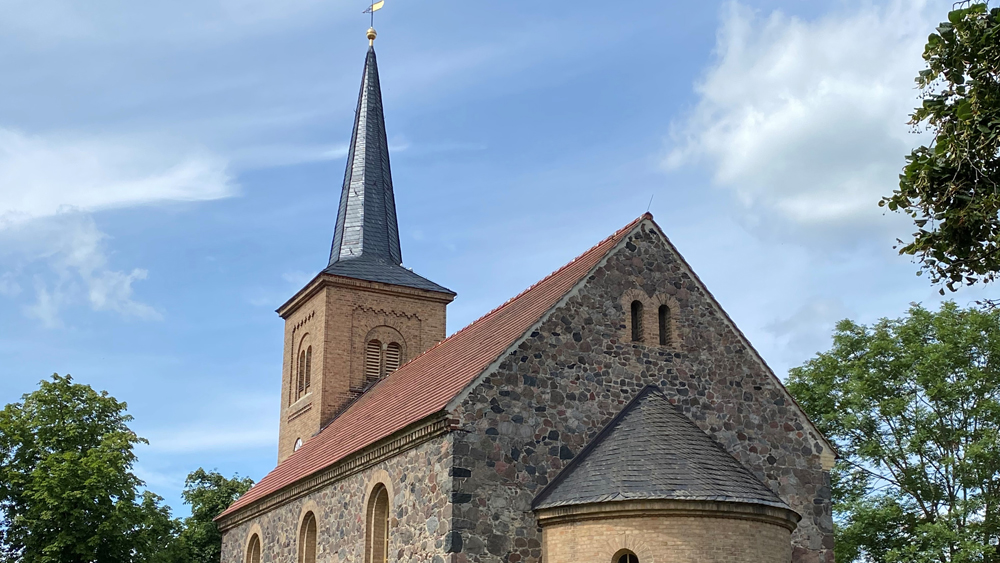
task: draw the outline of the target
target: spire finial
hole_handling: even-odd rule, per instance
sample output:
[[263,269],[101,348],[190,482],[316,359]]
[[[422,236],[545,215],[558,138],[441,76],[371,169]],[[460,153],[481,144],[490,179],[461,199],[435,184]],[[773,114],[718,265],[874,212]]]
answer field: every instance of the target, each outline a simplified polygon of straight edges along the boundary
[[374,41],[377,36],[376,30],[372,27],[370,27],[367,31],[367,37],[369,41],[370,46],[372,46]]

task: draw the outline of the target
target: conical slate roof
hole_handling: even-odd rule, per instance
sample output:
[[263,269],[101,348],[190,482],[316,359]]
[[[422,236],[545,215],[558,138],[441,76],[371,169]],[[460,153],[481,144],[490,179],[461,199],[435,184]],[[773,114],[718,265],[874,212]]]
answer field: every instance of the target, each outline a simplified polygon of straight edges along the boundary
[[534,500],[534,509],[612,501],[662,499],[737,502],[789,508],[777,495],[676,408],[656,386],[647,386],[601,432]]
[[402,261],[390,167],[388,147],[375,51],[371,46],[368,51],[360,91],[329,263],[323,273],[453,294],[450,290],[428,280],[401,266]]

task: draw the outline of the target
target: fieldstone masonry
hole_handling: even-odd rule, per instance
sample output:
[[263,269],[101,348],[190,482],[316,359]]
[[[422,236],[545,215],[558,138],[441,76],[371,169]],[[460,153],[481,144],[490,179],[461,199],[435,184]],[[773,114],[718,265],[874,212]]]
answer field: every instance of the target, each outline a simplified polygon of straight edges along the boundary
[[298,561],[298,530],[307,511],[313,511],[317,521],[317,563],[364,562],[363,554],[367,495],[378,482],[384,483],[390,493],[389,560],[419,563],[443,563],[451,530],[451,465],[452,435],[444,435],[277,508],[227,531],[223,534],[222,563],[244,563],[246,542],[254,531],[261,536],[261,563],[290,563]]
[[[833,534],[829,475],[823,463],[833,455],[778,382],[705,291],[672,246],[646,221],[622,247],[611,253],[578,290],[558,305],[495,369],[483,375],[454,413],[463,431],[455,434],[453,479],[454,529],[461,538],[461,549],[454,556],[455,563],[487,562],[536,563],[542,559],[541,530],[530,507],[533,498],[646,384],[658,385],[694,422],[772,488],[802,519],[792,536],[792,560],[796,563],[833,563]],[[645,310],[653,310],[656,295],[670,296],[673,336],[667,347],[648,337],[644,343],[631,343],[624,294],[638,289],[650,300]]]

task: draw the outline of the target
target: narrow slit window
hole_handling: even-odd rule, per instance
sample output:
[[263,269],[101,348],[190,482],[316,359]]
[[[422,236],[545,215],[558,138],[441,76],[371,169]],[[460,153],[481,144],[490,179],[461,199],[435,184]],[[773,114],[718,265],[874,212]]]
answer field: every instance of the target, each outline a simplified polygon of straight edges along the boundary
[[384,375],[390,374],[399,368],[401,361],[401,347],[397,342],[393,342],[387,345],[385,355],[385,371]]
[[671,335],[670,332],[670,308],[666,305],[661,305],[658,310],[659,338],[659,344],[664,346],[670,344]]
[[312,349],[310,345],[306,351],[305,357],[304,384],[304,389],[305,393],[308,393],[310,388],[311,382],[311,363]]
[[643,305],[640,301],[636,300],[631,303],[631,321],[632,341],[639,342],[643,341],[643,328],[642,324],[643,310]]
[[301,397],[304,392],[305,386],[305,381],[304,377],[306,356],[305,351],[300,351],[298,364],[297,383],[297,389],[296,398]]

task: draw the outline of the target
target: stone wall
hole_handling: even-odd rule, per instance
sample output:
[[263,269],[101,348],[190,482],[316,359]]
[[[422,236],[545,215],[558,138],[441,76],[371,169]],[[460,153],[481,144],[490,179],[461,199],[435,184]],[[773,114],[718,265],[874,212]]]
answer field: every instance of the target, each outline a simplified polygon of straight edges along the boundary
[[640,517],[591,520],[546,526],[543,535],[543,552],[546,563],[614,563],[616,556],[626,549],[635,553],[640,563],[788,563],[791,558],[790,533],[788,529],[772,524],[749,520],[695,517]]
[[[657,384],[694,422],[742,462],[804,518],[792,536],[795,563],[833,563],[833,545],[829,476],[823,469],[822,456],[830,456],[799,411],[667,244],[647,221],[642,228],[607,259],[578,291],[558,305],[518,347],[475,385],[454,413],[464,431],[455,434],[454,526],[461,534],[462,551],[455,556],[456,563],[479,562],[538,563],[541,557],[541,531],[529,506],[533,498],[646,384]],[[649,300],[649,309],[660,303],[670,304],[670,343],[662,347],[649,335],[642,344],[630,342],[628,304],[622,298],[631,291]]]
[[222,563],[244,563],[245,549],[252,533],[257,533],[261,536],[262,554],[261,563],[295,563],[297,559],[299,525],[308,511],[313,511],[317,520],[317,563],[364,563],[365,515],[367,496],[378,481],[386,485],[390,498],[389,560],[419,563],[444,563],[451,529],[451,459],[452,435],[444,435],[328,486],[223,532]]

